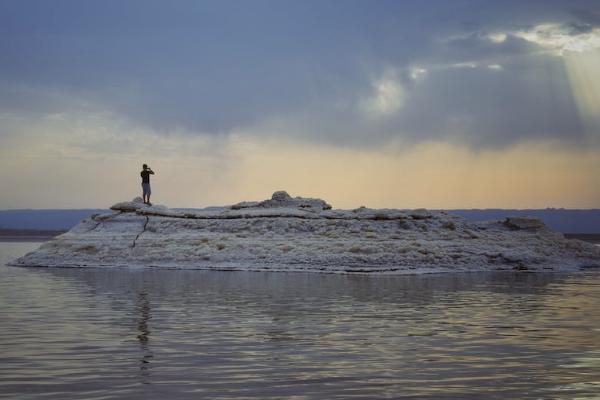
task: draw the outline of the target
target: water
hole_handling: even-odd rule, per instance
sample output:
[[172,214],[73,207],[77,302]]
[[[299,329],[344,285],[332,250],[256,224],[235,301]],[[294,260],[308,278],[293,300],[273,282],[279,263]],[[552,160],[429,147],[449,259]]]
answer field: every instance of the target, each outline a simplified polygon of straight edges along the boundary
[[[31,269],[0,266],[0,396],[13,399],[212,398],[290,398],[298,399],[367,398],[526,398],[600,398],[600,273],[553,274],[471,274],[381,277],[303,274],[161,270]],[[0,243],[0,265],[37,246],[33,243]]]

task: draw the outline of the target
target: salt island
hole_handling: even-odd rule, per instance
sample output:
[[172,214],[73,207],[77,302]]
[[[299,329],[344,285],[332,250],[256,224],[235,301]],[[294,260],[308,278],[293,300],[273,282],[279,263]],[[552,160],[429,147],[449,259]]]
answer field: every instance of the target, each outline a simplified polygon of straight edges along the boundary
[[392,274],[508,270],[531,271],[566,271],[600,266],[600,247],[582,241],[566,239],[562,234],[551,230],[537,218],[515,217],[499,221],[472,222],[443,211],[359,208],[351,210],[334,209],[324,200],[289,196],[285,191],[274,192],[271,199],[258,202],[243,202],[230,206],[199,209],[180,209],[144,204],[140,198],[112,205],[110,213],[92,215],[67,232],[42,245],[36,250],[14,261],[12,265],[32,267],[150,267],[215,270],[284,271],[303,271],[333,273]]

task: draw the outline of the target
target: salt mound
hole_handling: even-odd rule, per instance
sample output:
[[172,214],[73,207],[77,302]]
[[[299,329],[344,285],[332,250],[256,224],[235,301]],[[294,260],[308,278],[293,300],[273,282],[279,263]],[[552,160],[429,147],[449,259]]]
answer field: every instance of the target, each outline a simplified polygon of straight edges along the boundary
[[514,229],[529,230],[534,230],[546,228],[545,224],[538,218],[534,217],[508,217],[504,222],[505,225],[509,227]]
[[271,199],[258,202],[242,202],[232,205],[231,208],[235,210],[237,209],[250,208],[301,208],[315,210],[329,210],[333,207],[324,201],[325,200],[320,199],[297,197],[293,198],[285,191],[274,192]]
[[93,216],[84,220],[68,232],[44,244],[38,249],[15,261],[12,265],[29,266],[79,267],[112,267],[116,266],[268,271],[303,271],[337,273],[397,274],[435,272],[513,270],[542,271],[570,270],[586,267],[600,267],[600,247],[576,240],[570,240],[548,228],[537,218],[512,217],[505,220],[473,223],[451,214],[421,209],[412,210],[359,208],[352,210],[333,209],[325,200],[290,196],[284,191],[274,193],[271,199],[258,202],[243,202],[227,207],[213,207],[205,209],[172,209],[158,205],[148,206],[138,198],[112,205],[112,213]]

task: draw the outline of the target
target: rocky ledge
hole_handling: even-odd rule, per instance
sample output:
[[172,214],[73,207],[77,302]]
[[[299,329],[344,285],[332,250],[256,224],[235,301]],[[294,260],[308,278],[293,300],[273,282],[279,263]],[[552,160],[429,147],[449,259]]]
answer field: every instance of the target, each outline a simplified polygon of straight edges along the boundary
[[56,267],[153,267],[224,270],[283,271],[307,271],[337,273],[368,273],[391,274],[460,271],[520,270],[527,271],[561,271],[600,266],[600,248],[582,241],[565,239],[563,235],[547,228],[540,220],[533,218],[508,218],[503,221],[472,223],[452,214],[424,210],[372,209],[363,207],[352,210],[336,210],[323,200],[288,196],[287,192],[275,192],[271,199],[259,202],[243,202],[231,206],[200,209],[171,209],[164,206],[147,206],[140,199],[114,204],[112,213],[91,216],[66,233],[43,245],[38,249],[14,261],[12,265]]

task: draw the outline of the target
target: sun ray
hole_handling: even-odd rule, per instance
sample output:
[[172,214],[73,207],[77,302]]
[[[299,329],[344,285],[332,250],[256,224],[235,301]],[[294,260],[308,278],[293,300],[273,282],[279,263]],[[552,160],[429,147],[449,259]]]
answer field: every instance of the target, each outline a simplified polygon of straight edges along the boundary
[[568,77],[576,104],[586,133],[590,139],[600,140],[600,49],[593,52],[582,53],[570,52],[563,57]]

